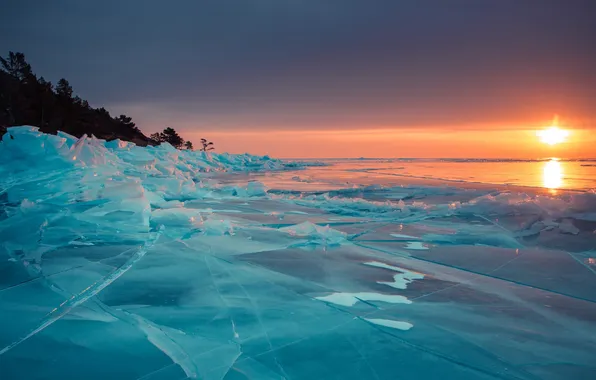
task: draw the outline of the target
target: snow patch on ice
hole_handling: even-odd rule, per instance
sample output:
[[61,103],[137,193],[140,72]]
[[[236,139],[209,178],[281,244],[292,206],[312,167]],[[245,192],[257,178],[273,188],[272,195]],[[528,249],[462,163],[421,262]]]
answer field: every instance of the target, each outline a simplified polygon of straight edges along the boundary
[[405,249],[414,250],[428,250],[429,248],[422,243],[420,242],[408,242],[406,247],[404,247]]
[[389,320],[385,319],[363,318],[365,320],[371,323],[378,325],[392,328],[406,331],[412,328],[413,324],[406,322],[401,321]]
[[407,289],[408,284],[409,284],[415,280],[420,280],[424,278],[424,274],[407,270],[402,268],[386,264],[385,263],[372,261],[373,262],[365,262],[364,265],[380,268],[388,269],[399,273],[394,275],[394,282],[389,282],[377,281],[377,283],[387,285],[394,288],[399,289]]
[[349,307],[354,306],[359,301],[377,301],[396,304],[411,304],[412,302],[405,297],[400,295],[395,295],[367,292],[360,292],[358,293],[333,293],[327,296],[315,297],[315,299],[326,302]]
[[401,234],[390,234],[392,237],[404,239],[411,239],[415,240],[419,239],[418,237],[409,235]]

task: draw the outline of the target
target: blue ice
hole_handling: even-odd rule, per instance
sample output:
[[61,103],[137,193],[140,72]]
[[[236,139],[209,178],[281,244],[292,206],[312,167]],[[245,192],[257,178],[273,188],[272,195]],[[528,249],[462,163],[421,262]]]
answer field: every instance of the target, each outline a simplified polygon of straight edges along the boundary
[[549,195],[493,189],[461,189],[450,185],[425,186],[340,183],[325,177],[322,163],[287,162],[266,157],[181,151],[167,145],[143,148],[121,141],[102,141],[92,136],[46,135],[31,127],[9,128],[0,145],[0,378],[5,379],[207,379],[230,380],[267,379],[591,379],[595,375],[596,325],[596,194],[585,191]]

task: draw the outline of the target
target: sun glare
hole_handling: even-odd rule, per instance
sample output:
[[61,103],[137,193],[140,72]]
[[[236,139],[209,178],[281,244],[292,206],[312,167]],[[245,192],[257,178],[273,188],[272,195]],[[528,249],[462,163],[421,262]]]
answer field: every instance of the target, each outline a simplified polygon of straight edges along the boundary
[[551,126],[543,130],[537,131],[536,133],[540,140],[542,142],[549,145],[554,145],[565,142],[569,134],[569,132],[565,130],[560,129],[558,126],[558,117],[555,117]]
[[555,126],[537,132],[538,137],[539,137],[541,142],[551,145],[555,145],[564,142],[569,135],[568,131],[562,130]]

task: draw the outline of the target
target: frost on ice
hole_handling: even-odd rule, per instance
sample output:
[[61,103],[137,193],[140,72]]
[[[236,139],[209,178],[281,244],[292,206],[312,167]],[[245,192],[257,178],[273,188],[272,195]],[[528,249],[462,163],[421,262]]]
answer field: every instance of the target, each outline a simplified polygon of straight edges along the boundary
[[[596,371],[593,354],[596,341],[592,333],[596,316],[596,278],[594,271],[596,196],[588,192],[554,196],[439,187],[405,186],[390,187],[332,183],[303,171],[308,163],[285,162],[265,157],[180,151],[166,144],[144,148],[122,141],[102,141],[92,136],[46,135],[31,127],[9,128],[0,145],[0,371],[2,379],[40,378],[121,379],[394,379],[409,375],[414,378],[503,379],[568,379],[568,372],[587,379]],[[291,184],[297,188],[281,189],[278,184]]]

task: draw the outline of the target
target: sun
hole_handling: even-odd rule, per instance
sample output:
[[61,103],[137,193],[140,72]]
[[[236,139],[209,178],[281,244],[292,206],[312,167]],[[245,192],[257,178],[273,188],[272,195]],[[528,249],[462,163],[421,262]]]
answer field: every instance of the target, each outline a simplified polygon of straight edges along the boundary
[[544,130],[538,131],[537,134],[541,142],[551,145],[554,145],[565,142],[569,134],[567,131],[561,129],[556,126],[552,126]]
[[569,132],[558,127],[558,117],[555,117],[551,126],[543,130],[537,131],[536,133],[540,140],[542,142],[549,145],[554,145],[565,142],[569,134]]

